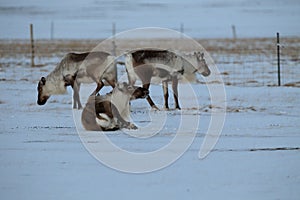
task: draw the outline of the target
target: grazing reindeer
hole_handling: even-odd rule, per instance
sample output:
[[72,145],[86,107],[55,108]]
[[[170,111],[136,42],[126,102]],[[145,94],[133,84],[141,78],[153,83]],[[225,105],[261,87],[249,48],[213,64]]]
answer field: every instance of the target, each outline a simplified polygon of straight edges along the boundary
[[[176,109],[181,109],[179,105],[178,98],[178,80],[179,76],[198,72],[204,76],[210,76],[210,71],[208,67],[204,58],[204,54],[198,52],[194,54],[197,60],[197,64],[195,67],[183,57],[173,52],[166,50],[154,50],[150,49],[148,50],[139,50],[128,53],[125,56],[125,63],[128,74],[128,78],[130,82],[130,84],[134,84],[138,76],[141,80],[144,88],[149,89],[150,85],[151,79],[154,76],[158,77],[162,79],[162,83],[164,94],[165,108],[169,110],[168,101],[168,82],[172,80],[172,87],[174,96],[175,104]],[[152,108],[158,109],[154,103],[149,95],[146,99]],[[160,67],[161,65],[166,67]]]
[[88,83],[97,82],[97,87],[92,94],[94,95],[99,92],[102,87],[104,86],[103,79],[114,88],[115,82],[116,72],[113,66],[114,57],[108,53],[104,52],[87,52],[85,53],[67,53],[64,57],[54,70],[47,76],[41,78],[38,84],[37,91],[38,89],[38,96],[37,105],[44,105],[47,101],[50,96],[54,94],[62,94],[66,92],[66,87],[70,85],[73,89],[73,99],[74,101],[73,108],[76,108],[78,105],[78,109],[82,108],[79,95],[80,85],[82,83]]
[[150,93],[147,89],[139,87],[133,86],[123,83],[124,84],[119,84],[114,88],[112,92],[105,95],[90,96],[86,105],[83,110],[81,120],[83,125],[86,130],[97,131],[108,131],[117,130],[121,128],[136,129],[138,128],[135,125],[127,121],[129,117],[130,112],[129,107],[129,101],[140,98],[145,98]]

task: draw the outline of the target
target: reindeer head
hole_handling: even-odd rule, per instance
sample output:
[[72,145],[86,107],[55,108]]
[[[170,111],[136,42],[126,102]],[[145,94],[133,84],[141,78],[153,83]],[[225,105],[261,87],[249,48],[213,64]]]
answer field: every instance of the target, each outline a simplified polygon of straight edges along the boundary
[[45,93],[44,90],[46,83],[46,79],[45,77],[41,77],[40,81],[39,81],[37,89],[38,91],[38,97],[37,104],[40,105],[44,105],[47,101],[50,96],[51,95],[45,94],[43,93]]
[[131,100],[142,98],[144,98],[148,97],[149,93],[149,90],[145,88],[141,87],[138,87],[134,86],[133,90],[134,90],[131,97]]
[[204,76],[209,76],[211,72],[210,71],[206,62],[204,58],[204,53],[199,52],[195,52],[194,54],[197,60],[197,68],[195,72],[199,72],[200,73]]
[[46,79],[45,77],[41,77],[40,81],[39,81],[37,89],[38,91],[38,97],[37,104],[40,105],[44,105],[52,94],[65,94],[66,92],[66,88],[67,86],[71,86],[73,87],[75,81],[76,75],[67,74],[62,77],[56,77],[53,79],[50,78]]
[[119,83],[117,86],[118,90],[119,90],[125,93],[130,94],[131,94],[130,100],[132,100],[142,98],[146,98],[149,94],[149,93],[148,89],[140,87],[128,85],[127,83],[123,82],[124,83]]

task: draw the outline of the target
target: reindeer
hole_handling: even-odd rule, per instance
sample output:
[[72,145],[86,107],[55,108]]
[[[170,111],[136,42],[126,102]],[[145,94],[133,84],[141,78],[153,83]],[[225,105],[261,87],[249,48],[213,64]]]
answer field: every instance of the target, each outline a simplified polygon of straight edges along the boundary
[[116,72],[113,66],[114,57],[108,53],[104,52],[88,52],[84,53],[70,53],[66,54],[62,60],[50,74],[45,77],[41,77],[37,88],[38,92],[38,96],[37,105],[44,105],[47,101],[51,95],[58,94],[62,94],[66,92],[66,87],[70,85],[73,89],[73,108],[81,109],[82,107],[80,100],[79,93],[81,83],[90,83],[97,82],[97,87],[92,94],[93,95],[97,94],[101,89],[104,85],[103,79],[104,80],[113,87],[115,87],[115,82]]
[[[149,89],[152,76],[158,77],[162,79],[162,84],[164,95],[165,109],[169,109],[168,100],[169,95],[168,92],[168,82],[171,81],[172,82],[172,86],[175,104],[175,108],[181,110],[178,99],[178,79],[183,75],[188,75],[193,74],[197,72],[205,76],[210,76],[210,71],[208,67],[204,58],[204,54],[199,52],[195,52],[194,57],[195,55],[198,64],[194,67],[191,63],[181,56],[173,52],[166,50],[159,50],[147,49],[145,50],[139,50],[128,53],[125,56],[125,63],[128,75],[129,82],[133,85],[136,81],[138,76],[141,80],[144,88]],[[159,110],[152,100],[149,94],[147,98],[148,102],[152,108]]]
[[111,131],[121,129],[119,128],[138,129],[135,125],[127,121],[129,117],[130,112],[129,107],[129,101],[140,98],[145,98],[150,93],[147,89],[139,87],[134,86],[130,86],[126,83],[122,83],[117,85],[112,91],[112,92],[105,95],[90,96],[86,105],[83,110],[81,120],[83,125],[86,130],[97,131]]

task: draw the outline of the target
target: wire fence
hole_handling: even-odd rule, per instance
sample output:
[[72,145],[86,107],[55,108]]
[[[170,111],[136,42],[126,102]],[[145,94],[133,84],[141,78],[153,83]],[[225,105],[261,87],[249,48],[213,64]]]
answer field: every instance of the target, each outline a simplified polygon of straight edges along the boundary
[[[278,65],[275,39],[260,39],[242,40],[233,42],[230,48],[225,48],[210,52],[221,73],[224,81],[226,85],[247,86],[278,86],[278,76],[280,76],[282,85],[287,86],[300,86],[300,64],[299,39],[296,40],[287,38],[283,40],[281,47],[280,60],[281,68],[279,75],[277,65]],[[223,47],[230,45],[227,41],[227,44],[223,44]]]
[[[219,70],[226,85],[241,86],[278,86],[277,55],[276,48],[277,50],[276,37],[272,38],[234,39],[216,39],[198,40],[199,43],[206,49],[213,59]],[[51,71],[67,52],[80,52],[89,51],[95,47],[102,40],[37,40],[35,43],[35,63],[39,66]],[[280,47],[281,77],[281,82],[283,86],[289,86],[300,87],[300,38],[282,38]],[[0,40],[0,54],[1,56],[0,61],[1,67],[19,65],[26,66],[30,66],[31,54],[29,40],[14,40],[10,41]],[[125,49],[142,46],[149,42],[159,42],[157,43],[167,42],[171,44],[176,42],[166,39],[161,41],[149,40],[138,41],[128,40],[123,43],[116,41],[116,51],[119,52]],[[113,44],[107,44],[102,48],[108,51],[113,51]],[[177,42],[182,49],[186,52],[194,51]]]

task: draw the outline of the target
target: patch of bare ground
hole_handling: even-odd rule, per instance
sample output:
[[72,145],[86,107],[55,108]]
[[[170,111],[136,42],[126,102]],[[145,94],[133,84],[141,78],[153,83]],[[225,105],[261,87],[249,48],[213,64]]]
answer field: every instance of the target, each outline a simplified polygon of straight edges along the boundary
[[284,84],[284,86],[289,87],[300,87],[300,82],[291,82],[293,83],[288,83]]

